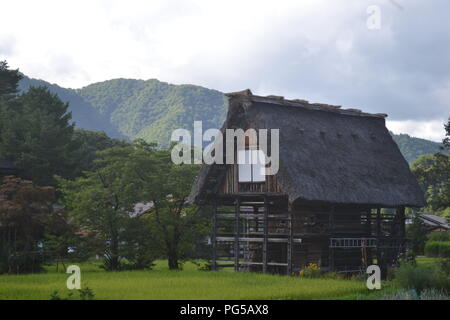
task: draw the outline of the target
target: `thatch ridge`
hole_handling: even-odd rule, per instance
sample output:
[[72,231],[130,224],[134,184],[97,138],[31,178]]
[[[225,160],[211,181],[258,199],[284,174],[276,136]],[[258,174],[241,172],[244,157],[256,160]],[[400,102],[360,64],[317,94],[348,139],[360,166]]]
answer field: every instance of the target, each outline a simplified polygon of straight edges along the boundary
[[[364,204],[389,207],[402,206],[420,207],[424,205],[423,194],[400,151],[385,126],[385,115],[365,113],[361,111],[320,104],[311,104],[301,100],[285,100],[280,97],[261,97],[252,95],[250,89],[242,92],[228,94],[230,105],[227,118],[222,129],[251,127],[257,129],[280,129],[280,168],[277,178],[283,192],[287,194],[291,203],[298,200],[321,201],[331,203]],[[217,191],[223,170],[218,170],[219,165],[204,165],[193,188],[190,198],[190,202],[196,202]],[[207,185],[209,175],[217,177],[215,185]]]

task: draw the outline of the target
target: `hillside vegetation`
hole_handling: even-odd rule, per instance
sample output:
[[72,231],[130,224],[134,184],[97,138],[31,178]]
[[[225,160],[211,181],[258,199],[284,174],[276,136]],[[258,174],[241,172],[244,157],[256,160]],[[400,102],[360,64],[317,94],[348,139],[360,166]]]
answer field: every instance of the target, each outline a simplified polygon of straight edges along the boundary
[[108,136],[115,138],[125,138],[114,127],[109,120],[101,116],[91,104],[83,99],[75,90],[63,88],[55,84],[51,84],[42,80],[32,79],[25,76],[19,83],[19,90],[22,92],[28,91],[31,86],[36,87],[42,86],[47,87],[52,94],[57,94],[62,101],[69,102],[69,111],[72,112],[72,119],[75,123],[76,127],[90,130],[103,131],[108,134]]
[[168,145],[171,133],[174,129],[181,128],[192,130],[194,120],[201,120],[205,129],[220,127],[225,115],[227,106],[224,95],[218,91],[192,85],[173,85],[153,79],[145,81],[140,80],[116,79],[90,85],[76,91],[80,96],[87,101],[103,116],[108,119],[115,128],[122,134],[131,139],[142,138],[148,141],[155,141],[164,146]]
[[[153,79],[148,80],[124,79],[116,79],[92,84],[80,89],[67,89],[44,81],[24,77],[20,83],[20,90],[25,91],[31,86],[46,86],[63,100],[69,102],[69,108],[77,127],[92,130],[104,131],[111,137],[134,139],[141,138],[149,142],[156,142],[163,147],[168,147],[171,132],[175,129],[180,128],[192,130],[194,120],[202,120],[204,130],[211,128],[220,128],[225,118],[227,107],[226,99],[221,92],[194,85],[175,85]],[[440,144],[428,140],[411,137],[405,133],[393,137],[407,161],[411,163],[415,159],[424,154],[432,154],[438,151]]]
[[394,133],[393,138],[399,147],[403,155],[408,162],[411,163],[416,159],[422,155],[429,154],[434,154],[440,151],[442,144],[427,140],[419,138],[412,137],[406,134],[401,134],[395,135]]

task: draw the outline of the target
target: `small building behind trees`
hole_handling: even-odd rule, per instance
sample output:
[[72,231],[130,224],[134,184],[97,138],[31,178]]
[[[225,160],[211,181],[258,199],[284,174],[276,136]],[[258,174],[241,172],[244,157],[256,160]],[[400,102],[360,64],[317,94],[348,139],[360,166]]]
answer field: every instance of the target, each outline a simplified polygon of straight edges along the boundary
[[13,162],[5,158],[0,157],[0,177],[1,179],[6,176],[13,175],[17,174],[17,169]]
[[[319,264],[321,269],[342,272],[356,272],[375,262],[385,269],[394,262],[405,249],[405,207],[423,207],[424,195],[386,127],[384,114],[370,114],[354,109],[343,109],[338,106],[310,103],[303,100],[289,100],[276,96],[265,97],[253,95],[250,90],[228,94],[229,108],[226,120],[221,130],[225,138],[227,129],[279,129],[279,171],[274,175],[259,175],[253,168],[240,164],[204,164],[190,194],[189,201],[201,205],[210,206],[212,218],[212,269],[232,267],[237,271],[254,271],[290,274],[303,268],[311,263]],[[240,152],[262,152],[247,138],[244,150],[234,150],[235,157]]]
[[[450,231],[450,223],[444,218],[428,213],[421,213],[417,216],[423,224],[427,232],[445,232]],[[415,216],[411,215],[407,217],[407,221],[406,224],[412,224],[413,222],[414,217]]]

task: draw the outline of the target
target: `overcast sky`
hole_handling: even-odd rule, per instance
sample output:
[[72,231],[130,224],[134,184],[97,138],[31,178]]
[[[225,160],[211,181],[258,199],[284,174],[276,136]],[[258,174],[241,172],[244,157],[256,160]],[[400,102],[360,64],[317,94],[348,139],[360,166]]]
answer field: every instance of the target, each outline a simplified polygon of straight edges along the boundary
[[[27,75],[67,87],[78,88],[91,83],[120,77],[145,79],[154,78],[175,84],[190,83],[227,92],[250,88],[255,94],[271,94],[362,109],[369,112],[389,113],[388,127],[396,133],[403,132],[414,136],[440,141],[444,134],[443,123],[450,115],[450,0],[313,0],[273,1],[151,0],[141,1],[81,0],[77,1],[45,0],[36,1],[6,0],[1,3],[0,36],[0,60],[6,59],[12,68],[18,68]],[[377,5],[381,12],[380,29],[368,29],[367,20],[373,22],[373,11],[366,12],[370,5]]]

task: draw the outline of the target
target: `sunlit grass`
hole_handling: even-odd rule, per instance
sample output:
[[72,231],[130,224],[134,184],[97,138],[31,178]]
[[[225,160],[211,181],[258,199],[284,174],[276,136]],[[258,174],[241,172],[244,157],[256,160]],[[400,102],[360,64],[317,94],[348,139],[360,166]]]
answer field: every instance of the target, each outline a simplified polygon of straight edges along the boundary
[[[97,299],[244,299],[352,299],[368,293],[364,283],[360,281],[321,279],[305,279],[294,277],[248,273],[198,271],[192,263],[186,263],[181,271],[168,271],[165,261],[157,261],[155,269],[147,271],[106,272],[98,267],[99,263],[90,263],[80,264],[82,275],[82,286],[93,289]],[[56,272],[55,266],[49,266],[46,273],[30,275],[0,275],[0,299],[49,299],[51,293],[57,290],[62,297],[67,296],[66,281],[68,276],[60,267],[60,272]]]
[[422,257],[416,257],[416,261],[418,265],[425,266],[430,266],[436,263],[439,259],[440,258],[433,258],[421,256]]

